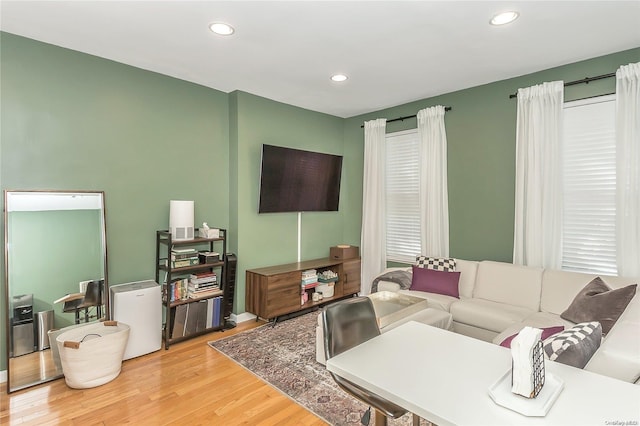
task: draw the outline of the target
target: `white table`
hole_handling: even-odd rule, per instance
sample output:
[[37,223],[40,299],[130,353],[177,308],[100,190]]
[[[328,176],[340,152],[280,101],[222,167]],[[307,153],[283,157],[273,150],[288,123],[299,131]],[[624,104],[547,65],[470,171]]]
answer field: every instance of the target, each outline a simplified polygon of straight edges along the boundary
[[640,386],[553,362],[545,361],[546,371],[564,382],[564,388],[545,417],[527,417],[496,404],[489,396],[488,389],[512,367],[510,351],[502,347],[413,321],[404,324],[327,361],[327,367],[330,371],[366,388],[424,418],[439,425],[593,425],[637,424],[640,419]]

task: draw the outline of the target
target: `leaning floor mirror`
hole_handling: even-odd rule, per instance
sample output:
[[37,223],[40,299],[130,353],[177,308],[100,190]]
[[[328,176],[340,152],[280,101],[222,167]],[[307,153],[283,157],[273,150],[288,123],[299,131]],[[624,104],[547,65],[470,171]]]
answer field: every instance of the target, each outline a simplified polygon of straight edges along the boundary
[[56,330],[76,324],[92,321],[108,315],[108,298],[106,235],[104,200],[104,192],[62,191],[5,191],[4,204],[6,312],[7,336],[8,393],[63,377],[55,339]]

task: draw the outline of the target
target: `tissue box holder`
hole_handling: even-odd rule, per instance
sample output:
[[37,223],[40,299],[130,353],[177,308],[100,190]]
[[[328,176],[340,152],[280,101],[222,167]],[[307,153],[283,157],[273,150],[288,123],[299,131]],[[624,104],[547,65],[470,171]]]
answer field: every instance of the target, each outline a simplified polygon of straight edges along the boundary
[[212,239],[219,238],[220,236],[220,230],[218,229],[213,228],[207,229],[203,228],[199,228],[198,233],[199,231],[199,237],[208,239]]
[[[545,377],[544,354],[543,343],[540,339],[532,352],[533,379],[534,387],[532,392],[529,398],[536,398],[539,394],[545,382]],[[513,362],[512,360],[511,378],[512,378],[511,382],[513,385]]]

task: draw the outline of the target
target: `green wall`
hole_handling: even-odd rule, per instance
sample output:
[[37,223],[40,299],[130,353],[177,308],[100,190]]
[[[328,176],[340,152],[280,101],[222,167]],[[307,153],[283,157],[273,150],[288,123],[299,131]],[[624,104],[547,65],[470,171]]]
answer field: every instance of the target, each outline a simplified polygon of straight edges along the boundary
[[[103,190],[105,194],[109,280],[111,284],[150,278],[154,276],[155,230],[168,228],[169,199],[195,200],[195,221],[229,229],[228,251],[238,254],[239,263],[235,313],[243,313],[245,269],[295,261],[297,253],[297,214],[257,214],[260,147],[264,143],[344,155],[340,212],[302,214],[302,259],[325,257],[331,244],[360,244],[363,155],[363,121],[380,117],[393,118],[416,113],[419,109],[440,103],[454,107],[446,116],[448,139],[451,254],[460,258],[510,261],[512,248],[516,101],[507,97],[519,88],[554,79],[572,80],[614,71],[619,65],[640,61],[640,48],[411,103],[352,118],[343,119],[287,105],[242,92],[224,93],[191,83],[5,33],[0,33],[0,166],[1,189],[34,189]],[[566,89],[567,99],[612,91],[615,82],[611,79]],[[1,285],[0,371],[6,368],[4,276]],[[415,120],[389,124],[388,132],[415,127]]]
[[[450,256],[472,260],[512,261],[515,193],[515,145],[517,100],[508,98],[520,88],[531,86],[546,81],[558,80],[571,81],[613,72],[621,65],[640,61],[640,48],[618,53],[515,78],[442,95],[351,118],[345,120],[345,146],[359,153],[363,152],[364,131],[360,127],[364,121],[379,118],[389,119],[416,114],[420,109],[439,104],[452,107],[452,111],[446,113],[445,118],[448,146],[448,180],[450,227]],[[615,78],[565,88],[565,99],[569,100],[615,92]],[[416,127],[416,118],[387,124],[387,133]],[[344,227],[355,230],[360,230],[360,218],[354,214],[349,215]]]
[[[226,228],[229,224],[229,123],[227,94],[184,81],[5,33],[0,33],[0,85],[1,89],[0,182],[2,189],[40,189],[103,190],[105,194],[109,284],[154,278],[155,230],[168,228],[170,199],[195,200],[195,224],[206,221],[212,226]],[[5,303],[4,276],[1,285],[0,370],[6,369]]]
[[[258,214],[260,164],[262,143],[341,155],[343,154],[343,119],[295,107],[242,92],[233,92],[230,114],[234,121],[231,141],[232,149],[231,180],[234,184],[231,200],[231,217],[238,223],[233,236],[237,239],[238,265],[237,296],[235,302],[236,312],[244,312],[244,290],[246,269],[293,262],[297,262],[297,213]],[[329,247],[343,242],[343,205],[345,197],[341,190],[340,211],[303,213],[301,223],[301,260],[328,257]],[[354,167],[346,158],[343,164],[343,183],[348,180],[348,172]]]

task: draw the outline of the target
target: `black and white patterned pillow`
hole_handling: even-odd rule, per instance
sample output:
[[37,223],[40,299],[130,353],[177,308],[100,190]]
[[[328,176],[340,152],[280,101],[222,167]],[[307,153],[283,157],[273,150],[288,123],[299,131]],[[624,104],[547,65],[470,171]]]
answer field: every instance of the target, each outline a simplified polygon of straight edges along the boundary
[[416,267],[423,268],[440,271],[453,272],[456,270],[456,264],[455,259],[451,258],[442,258],[430,257],[419,255],[416,258]]
[[550,360],[573,366],[579,368],[583,368],[588,362],[600,345],[602,338],[602,328],[600,322],[583,322],[550,337],[543,341],[545,356]]

